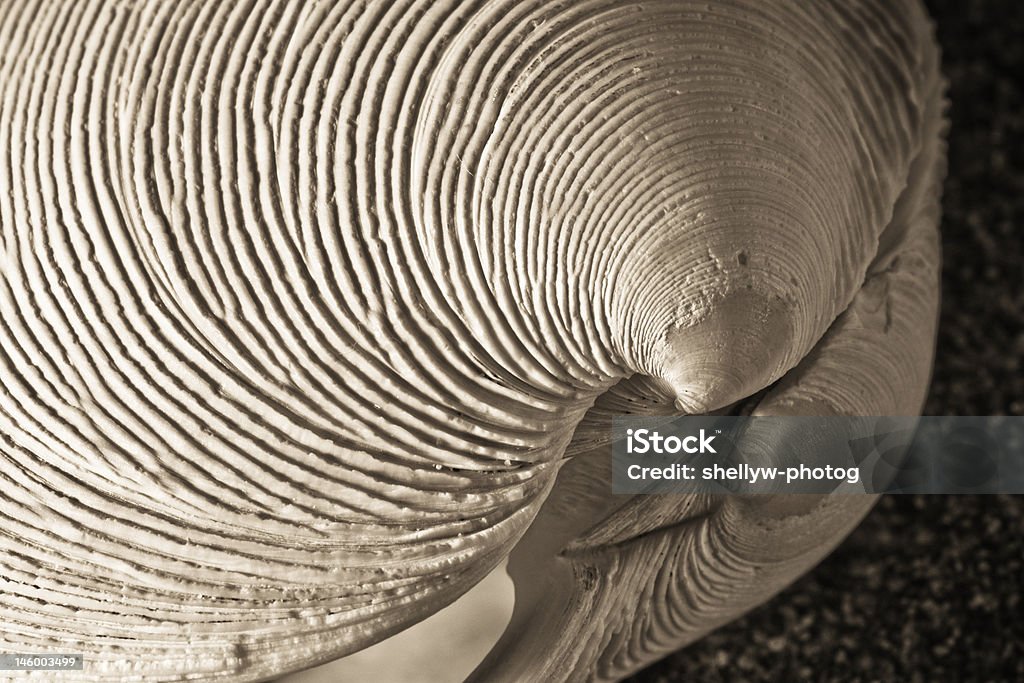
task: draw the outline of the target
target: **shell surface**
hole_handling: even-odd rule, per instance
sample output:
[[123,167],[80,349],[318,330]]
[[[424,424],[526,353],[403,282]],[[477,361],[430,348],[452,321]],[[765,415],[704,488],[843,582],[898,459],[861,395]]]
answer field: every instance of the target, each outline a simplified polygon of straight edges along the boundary
[[618,678],[763,601],[820,559],[859,519],[873,499],[611,497],[606,454],[608,415],[721,410],[755,395],[758,414],[913,414],[919,410],[929,377],[938,297],[937,196],[942,167],[942,87],[930,26],[916,2],[487,1],[293,2],[4,0],[0,16],[0,652],[85,652],[84,680],[208,678],[255,680],[357,651],[447,606],[508,556],[518,595],[511,626],[478,674],[484,681]]

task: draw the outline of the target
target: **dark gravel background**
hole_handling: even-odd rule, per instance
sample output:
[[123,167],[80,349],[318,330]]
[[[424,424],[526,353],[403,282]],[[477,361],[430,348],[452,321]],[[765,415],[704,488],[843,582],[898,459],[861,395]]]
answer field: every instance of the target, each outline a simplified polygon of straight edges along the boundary
[[[1024,681],[1024,496],[887,496],[832,556],[770,603],[630,679],[634,683],[689,681]],[[925,415],[1024,415],[1024,1],[951,0],[926,2],[936,22],[950,98],[949,174],[943,200],[943,301],[934,380]]]

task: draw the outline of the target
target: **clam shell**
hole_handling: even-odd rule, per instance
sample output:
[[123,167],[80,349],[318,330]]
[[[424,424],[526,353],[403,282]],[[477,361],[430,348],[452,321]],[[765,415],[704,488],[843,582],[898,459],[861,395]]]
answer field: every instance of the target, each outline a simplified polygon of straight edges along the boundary
[[930,25],[917,2],[693,2],[678,0],[406,0],[379,2],[6,0],[0,9],[0,651],[80,652],[87,658],[80,680],[261,679],[362,649],[445,607],[509,555],[518,597],[512,625],[478,675],[485,680],[615,679],[765,600],[829,551],[871,505],[871,499],[612,498],[607,473],[608,415],[715,411],[773,387],[757,404],[758,413],[912,414],[920,409],[930,370],[938,296],[937,201],[943,161],[942,86]]

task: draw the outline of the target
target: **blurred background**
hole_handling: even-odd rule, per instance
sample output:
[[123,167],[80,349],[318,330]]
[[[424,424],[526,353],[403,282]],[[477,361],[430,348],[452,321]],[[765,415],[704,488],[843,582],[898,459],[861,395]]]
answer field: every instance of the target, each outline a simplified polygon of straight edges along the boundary
[[[631,683],[747,681],[1024,681],[1024,496],[887,496],[835,553],[773,601],[630,679]],[[933,384],[924,415],[1024,415],[1024,1],[945,0],[926,2],[936,22],[950,98],[949,170],[943,197],[943,300]]]

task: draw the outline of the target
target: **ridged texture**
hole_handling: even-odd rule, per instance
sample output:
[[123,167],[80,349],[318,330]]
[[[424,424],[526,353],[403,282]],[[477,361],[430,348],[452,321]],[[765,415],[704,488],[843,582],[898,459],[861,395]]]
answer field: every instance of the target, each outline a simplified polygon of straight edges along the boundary
[[[85,652],[83,679],[259,678],[360,649],[445,606],[508,554],[538,513],[563,463],[595,463],[607,413],[720,409],[768,386],[806,359],[767,405],[838,411],[915,412],[927,383],[937,297],[935,233],[940,89],[930,31],[915,3],[552,1],[248,2],[5,0],[0,15],[0,651]],[[594,611],[565,611],[573,632],[534,622],[551,657],[504,657],[517,676],[617,677],[764,598],[825,553],[868,504],[818,513],[818,531],[800,532],[810,513],[774,534],[756,533],[759,510],[730,503],[688,533],[655,531],[699,503],[652,499],[628,502],[640,511],[615,520],[606,478],[595,476],[551,501],[598,501],[572,524],[599,523],[587,550]],[[643,608],[670,609],[648,623]]]

